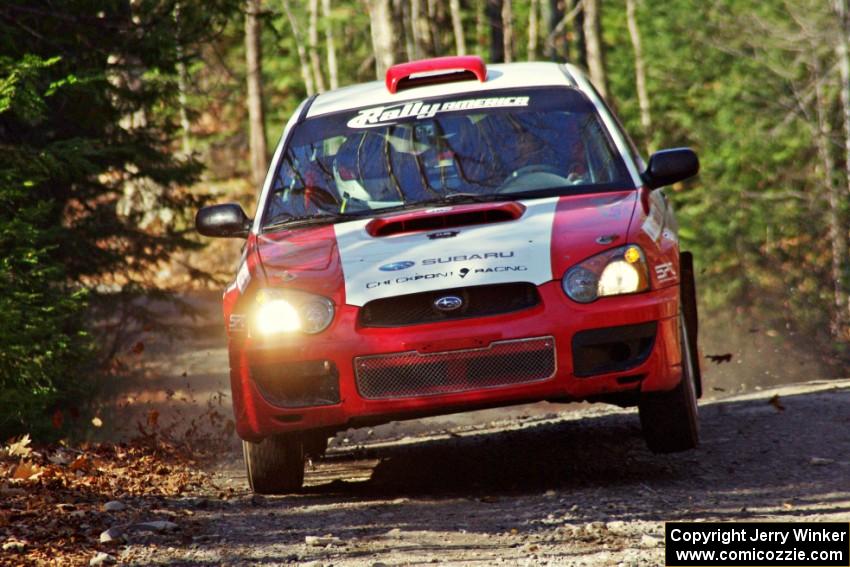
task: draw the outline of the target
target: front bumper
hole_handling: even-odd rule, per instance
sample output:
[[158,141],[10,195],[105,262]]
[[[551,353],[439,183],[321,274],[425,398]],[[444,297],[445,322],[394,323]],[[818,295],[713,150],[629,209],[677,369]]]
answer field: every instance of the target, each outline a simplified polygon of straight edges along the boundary
[[[678,287],[672,287],[629,296],[605,298],[584,306],[566,299],[558,281],[539,286],[541,304],[527,310],[495,316],[393,328],[364,328],[357,325],[358,307],[341,306],[331,327],[317,336],[288,336],[269,343],[235,336],[230,339],[231,382],[237,431],[242,438],[255,441],[272,434],[311,429],[338,429],[392,420],[543,400],[564,401],[612,397],[637,391],[666,391],[676,386],[681,378],[678,323]],[[442,378],[436,382],[417,371],[381,390],[364,382],[364,370],[374,371],[377,377],[393,376],[393,368],[435,368],[438,361]],[[291,383],[275,385],[275,371]],[[485,373],[468,370],[486,363],[489,370]],[[551,347],[551,365],[543,355]]]

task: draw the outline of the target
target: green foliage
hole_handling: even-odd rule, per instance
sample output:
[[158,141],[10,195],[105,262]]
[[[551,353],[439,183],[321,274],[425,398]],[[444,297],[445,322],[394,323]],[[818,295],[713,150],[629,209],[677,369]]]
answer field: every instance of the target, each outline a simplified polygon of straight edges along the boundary
[[[47,419],[37,419],[60,399],[71,397],[79,380],[62,380],[70,370],[79,368],[89,347],[80,319],[86,295],[80,290],[75,292],[67,286],[64,266],[54,256],[58,234],[56,227],[50,227],[53,204],[33,199],[34,189],[48,178],[53,157],[27,147],[16,147],[0,152],[0,261],[0,367],[0,432],[2,437],[34,428],[33,434],[44,436]],[[36,129],[44,123],[48,105],[43,88],[48,70],[58,62],[58,58],[46,59],[27,55],[20,59],[0,58],[0,123],[3,127],[16,120]]]
[[210,39],[237,6],[232,0],[179,2],[160,0],[143,0],[133,3],[116,0],[69,0],[58,5],[46,0],[10,0],[0,4],[0,313],[0,438],[25,430],[44,435],[51,413],[83,407],[92,389],[92,342],[85,332],[86,289],[113,290],[143,288],[151,270],[177,250],[196,245],[188,236],[190,216],[201,201],[183,188],[197,181],[201,163],[173,152],[172,143],[177,128],[168,109],[176,104],[175,68],[181,52],[187,59],[196,55],[198,43]]
[[[625,25],[625,12],[615,4],[607,4],[604,25],[613,95],[627,127],[643,145],[658,148],[689,145],[699,151],[702,167],[699,179],[668,191],[679,212],[683,246],[695,251],[701,296],[708,313],[731,310],[753,316],[768,327],[774,326],[820,339],[827,351],[831,348],[830,321],[835,315],[825,188],[812,127],[815,111],[811,88],[816,79],[824,82],[830,102],[825,110],[834,128],[833,149],[837,180],[843,165],[837,95],[830,22],[835,20],[829,4],[812,1],[763,3],[756,0],[729,0],[707,3],[684,0],[639,3],[638,15],[646,61],[653,122],[652,132],[641,132],[634,82],[634,54]],[[823,70],[819,76],[811,67],[811,57],[820,59]]]

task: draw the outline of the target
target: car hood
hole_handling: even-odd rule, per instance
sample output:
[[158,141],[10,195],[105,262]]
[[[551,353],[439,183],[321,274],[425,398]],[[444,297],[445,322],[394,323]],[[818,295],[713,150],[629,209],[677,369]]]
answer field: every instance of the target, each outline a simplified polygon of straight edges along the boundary
[[624,243],[636,199],[636,191],[440,207],[384,215],[331,225],[270,233],[258,236],[258,252],[270,285],[291,287],[321,294],[351,305],[361,306],[372,300],[392,296],[469,286],[517,282],[528,282],[539,285],[560,277],[568,267],[607,248]]

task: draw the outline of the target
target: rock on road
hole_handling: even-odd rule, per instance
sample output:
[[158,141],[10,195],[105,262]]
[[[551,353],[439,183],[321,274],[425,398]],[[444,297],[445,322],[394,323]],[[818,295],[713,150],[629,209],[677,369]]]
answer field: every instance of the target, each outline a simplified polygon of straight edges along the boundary
[[326,458],[308,467],[307,486],[302,494],[278,497],[253,497],[247,490],[241,461],[235,453],[215,473],[218,485],[234,488],[232,498],[212,501],[195,511],[195,535],[183,546],[125,549],[124,558],[139,563],[215,564],[412,565],[438,562],[463,565],[517,564],[538,565],[663,565],[663,521],[668,520],[850,520],[850,380],[799,384],[706,403],[701,406],[703,443],[697,450],[676,455],[654,456],[644,446],[635,412],[600,406],[584,406],[546,415],[514,415],[506,419],[419,432],[414,436],[332,448]]

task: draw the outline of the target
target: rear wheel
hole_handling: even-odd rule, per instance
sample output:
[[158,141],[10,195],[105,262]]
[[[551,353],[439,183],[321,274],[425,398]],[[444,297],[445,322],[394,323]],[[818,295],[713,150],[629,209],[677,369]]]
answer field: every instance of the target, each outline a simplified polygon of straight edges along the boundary
[[680,316],[680,343],[682,363],[682,379],[674,389],[666,392],[651,392],[642,394],[639,403],[639,412],[641,425],[645,440],[650,450],[656,453],[670,453],[688,450],[697,446],[699,441],[699,428],[697,403],[694,380],[694,364],[684,320]]
[[281,494],[294,492],[299,490],[303,484],[304,470],[304,450],[302,438],[297,434],[288,434],[269,437],[258,443],[243,441],[243,453],[250,487],[255,493],[264,494]]

